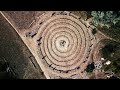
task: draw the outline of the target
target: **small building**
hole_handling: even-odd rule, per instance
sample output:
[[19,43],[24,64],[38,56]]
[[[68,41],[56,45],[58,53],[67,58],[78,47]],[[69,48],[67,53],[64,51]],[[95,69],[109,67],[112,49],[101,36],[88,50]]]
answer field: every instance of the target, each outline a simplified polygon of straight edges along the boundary
[[104,63],[107,65],[111,64],[111,61],[108,60],[108,61]]
[[106,59],[102,58],[100,59],[103,61]]

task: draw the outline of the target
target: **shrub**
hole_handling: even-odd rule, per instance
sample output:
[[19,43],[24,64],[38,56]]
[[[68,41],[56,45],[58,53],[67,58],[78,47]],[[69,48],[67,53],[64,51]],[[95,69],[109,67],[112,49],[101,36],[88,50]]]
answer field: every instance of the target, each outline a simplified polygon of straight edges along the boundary
[[93,21],[92,21],[95,26],[99,26],[100,24],[101,27],[106,26],[108,28],[109,28],[114,25],[120,21],[120,11],[92,11],[91,14],[94,18]]

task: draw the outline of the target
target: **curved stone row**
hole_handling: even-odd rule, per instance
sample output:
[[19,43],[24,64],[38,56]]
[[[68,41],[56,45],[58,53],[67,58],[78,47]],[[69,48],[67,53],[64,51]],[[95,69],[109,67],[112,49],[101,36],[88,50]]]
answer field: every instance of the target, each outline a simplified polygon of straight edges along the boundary
[[[51,15],[52,16],[48,16],[38,31],[38,41],[40,41],[40,43],[38,46],[38,53],[41,57],[42,55],[41,59],[45,64],[46,68],[47,68],[52,72],[62,75],[62,74],[68,76],[66,75],[70,73],[72,74],[70,75],[79,73],[81,69],[82,68],[84,69],[84,67],[81,67],[83,63],[84,64],[85,64],[89,56],[89,54],[91,50],[91,35],[88,31],[86,27],[81,23],[79,19],[78,19],[74,16],[72,16],[67,13],[59,13],[61,12],[57,13],[59,14],[51,13]],[[48,13],[49,15],[50,15],[50,13]]]

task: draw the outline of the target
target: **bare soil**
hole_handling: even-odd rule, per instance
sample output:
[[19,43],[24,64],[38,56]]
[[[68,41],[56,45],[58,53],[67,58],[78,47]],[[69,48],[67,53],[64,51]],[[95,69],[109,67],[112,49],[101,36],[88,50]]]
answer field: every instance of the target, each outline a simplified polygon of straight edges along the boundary
[[[0,13],[0,58],[5,58],[6,60],[10,65],[10,66],[14,71],[18,79],[45,79],[45,77],[42,72],[39,66],[36,62],[36,61],[31,53],[21,39],[15,31],[10,25],[3,17]],[[31,55],[32,59],[32,60],[29,58]],[[33,64],[34,62],[34,66]]]

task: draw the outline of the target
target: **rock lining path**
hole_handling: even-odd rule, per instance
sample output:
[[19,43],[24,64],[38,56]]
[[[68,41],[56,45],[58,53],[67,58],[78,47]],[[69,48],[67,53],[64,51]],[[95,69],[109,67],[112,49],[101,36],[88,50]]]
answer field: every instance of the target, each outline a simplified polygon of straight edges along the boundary
[[[70,12],[64,11],[46,11],[41,15],[37,17],[36,18],[30,25],[30,30],[24,30],[24,32],[19,32],[15,29],[22,39],[32,53],[35,58],[43,71],[46,77],[46,78],[50,79],[57,78],[64,78],[81,79],[85,79],[89,78],[86,73],[85,70],[87,66],[91,61],[92,63],[92,57],[93,49],[95,49],[96,43],[97,43],[96,38],[92,33],[92,26],[87,26],[85,21],[82,18],[75,15]],[[14,25],[10,24],[14,27],[15,28]],[[27,36],[26,38],[26,34],[27,32]],[[28,36],[29,33],[29,38]]]

